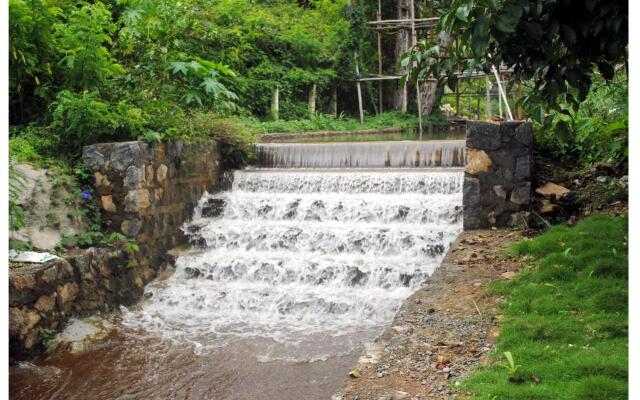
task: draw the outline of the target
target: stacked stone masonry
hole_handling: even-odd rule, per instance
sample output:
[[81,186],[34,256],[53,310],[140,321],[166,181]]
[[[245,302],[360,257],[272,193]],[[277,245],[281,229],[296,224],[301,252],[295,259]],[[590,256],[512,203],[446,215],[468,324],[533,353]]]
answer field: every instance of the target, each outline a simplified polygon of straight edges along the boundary
[[43,341],[51,332],[61,330],[70,317],[88,315],[97,311],[111,310],[121,304],[132,304],[142,296],[144,285],[154,278],[162,267],[173,261],[167,250],[186,243],[181,227],[192,215],[193,209],[205,191],[212,192],[217,189],[220,159],[217,143],[213,142],[184,143],[180,142],[150,144],[143,142],[92,144],[83,149],[83,161],[93,170],[96,191],[101,209],[104,230],[119,232],[137,240],[139,251],[133,254],[115,248],[92,248],[72,251],[60,259],[41,265],[34,265],[11,269],[9,279],[9,307],[10,356],[13,361],[36,355],[44,350]]
[[130,255],[120,249],[96,248],[75,250],[65,255],[65,259],[58,259],[42,265],[38,264],[11,269],[9,277],[9,318],[10,356],[12,360],[18,360],[35,355],[44,350],[43,339],[48,333],[61,329],[70,317],[87,315],[97,311],[108,311],[120,304],[130,304],[139,299],[143,292],[144,283],[154,277],[154,271],[143,264],[129,269]]
[[465,230],[521,225],[527,220],[531,197],[531,175],[533,139],[533,129],[530,123],[519,121],[496,123],[489,122],[469,121],[467,127],[466,153],[467,157],[463,191],[464,225]]
[[145,142],[131,142],[98,144],[85,147],[83,153],[83,161],[93,170],[96,190],[102,210],[104,228],[108,231],[117,231],[137,240],[145,257],[155,264],[162,264],[167,250],[185,242],[184,235],[180,228],[184,222],[190,218],[195,205],[205,191],[211,192],[216,189],[219,173],[220,157],[217,144],[213,142],[178,142],[149,144]]

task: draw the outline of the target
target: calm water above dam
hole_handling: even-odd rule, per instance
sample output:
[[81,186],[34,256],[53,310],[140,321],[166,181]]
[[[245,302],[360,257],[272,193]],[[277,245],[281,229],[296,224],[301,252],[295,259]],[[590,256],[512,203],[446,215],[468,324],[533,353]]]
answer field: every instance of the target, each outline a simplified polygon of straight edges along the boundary
[[191,222],[184,227],[192,246],[178,258],[175,273],[148,286],[143,302],[113,317],[114,328],[106,339],[92,344],[87,352],[76,355],[65,354],[24,364],[11,370],[11,399],[301,399],[328,399],[340,386],[364,349],[392,320],[402,301],[421,286],[438,265],[462,227],[462,170],[451,168],[282,169],[236,171],[230,191],[203,196]]

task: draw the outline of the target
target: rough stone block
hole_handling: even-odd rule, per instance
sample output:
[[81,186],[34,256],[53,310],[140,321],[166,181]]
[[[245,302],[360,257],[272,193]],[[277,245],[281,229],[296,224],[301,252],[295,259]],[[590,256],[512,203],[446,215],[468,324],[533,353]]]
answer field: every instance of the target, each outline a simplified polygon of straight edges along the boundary
[[93,170],[101,170],[105,163],[106,159],[104,154],[100,151],[96,145],[91,146],[87,146],[83,148],[82,157],[83,162]]
[[162,164],[157,168],[156,175],[156,180],[159,182],[157,183],[162,183],[166,178],[168,169],[166,165]]
[[496,196],[501,199],[506,200],[507,195],[502,185],[495,185],[494,187],[493,185],[493,190]]
[[130,190],[125,197],[125,211],[130,212],[137,212],[145,209],[150,206],[150,202],[149,191],[146,189]]
[[530,178],[531,174],[531,158],[528,154],[524,156],[521,156],[516,159],[515,174],[515,179],[519,181],[520,180],[526,180]]
[[527,147],[530,148],[533,146],[533,126],[529,123],[522,123],[515,129],[515,137],[518,142]]
[[472,148],[467,148],[467,163],[466,172],[472,175],[476,175],[481,172],[487,172],[492,168],[493,162],[491,158],[484,150]]
[[107,195],[105,196],[101,196],[101,205],[103,210],[110,213],[114,213],[118,210],[117,209],[113,201],[113,196],[111,195]]
[[499,148],[501,144],[500,125],[495,123],[480,121],[467,121],[467,147],[488,150],[495,150]]
[[145,181],[145,169],[146,168],[142,167],[132,166],[127,167],[126,174],[124,180],[124,184],[126,188],[130,190],[137,189],[141,188]]
[[58,287],[57,292],[57,296],[58,304],[60,308],[66,308],[67,305],[75,299],[79,292],[79,286],[74,282],[70,282],[65,284]]
[[531,196],[531,182],[526,182],[520,184],[515,187],[511,194],[510,201],[516,204],[521,205],[529,204]]
[[121,172],[125,171],[130,165],[140,165],[144,163],[148,157],[149,144],[143,142],[126,142],[122,143],[115,143],[109,159],[109,166]]
[[51,294],[53,295],[48,296],[42,295],[44,296],[39,297],[37,301],[35,302],[34,307],[37,310],[41,312],[48,312],[54,309],[56,302],[56,293]]
[[94,174],[95,183],[98,190],[99,189],[108,189],[111,184],[111,183],[108,178],[108,177],[102,174],[98,171],[97,170]]
[[130,220],[126,220],[122,222],[121,227],[121,232],[127,236],[132,237],[133,237],[137,236],[139,232],[142,225],[140,219],[134,219]]

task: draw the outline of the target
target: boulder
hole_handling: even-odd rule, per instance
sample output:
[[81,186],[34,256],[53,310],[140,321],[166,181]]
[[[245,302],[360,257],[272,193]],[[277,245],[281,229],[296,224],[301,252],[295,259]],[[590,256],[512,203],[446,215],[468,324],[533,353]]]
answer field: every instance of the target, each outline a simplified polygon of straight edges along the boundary
[[536,193],[548,199],[553,200],[558,199],[566,195],[572,191],[564,187],[551,182],[549,182],[535,190]]

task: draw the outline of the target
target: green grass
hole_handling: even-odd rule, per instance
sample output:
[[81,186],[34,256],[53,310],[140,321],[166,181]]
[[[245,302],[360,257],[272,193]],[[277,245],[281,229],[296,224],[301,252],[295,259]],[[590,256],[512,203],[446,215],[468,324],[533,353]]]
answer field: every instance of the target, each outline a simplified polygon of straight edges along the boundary
[[[537,238],[517,243],[512,250],[516,255],[527,256],[522,262],[529,263],[514,280],[492,284],[490,290],[506,297],[502,309],[501,332],[496,345],[497,350],[491,365],[479,368],[463,384],[462,389],[473,393],[480,399],[581,399],[627,399],[628,388],[628,217],[624,215],[619,217],[595,216],[584,220],[575,227],[555,226]],[[509,372],[500,365],[506,364],[503,353],[508,351],[512,353],[519,368],[516,375],[524,379],[523,383],[510,383]],[[539,378],[539,383],[535,383],[531,376]]]
[[363,124],[359,124],[359,119],[341,116],[337,118],[328,115],[318,114],[312,118],[300,120],[257,122],[254,123],[258,133],[289,132],[328,131],[349,131],[370,129],[391,128],[408,128],[412,129],[418,126],[418,118],[414,115],[397,112],[388,112],[377,116],[366,116]]

